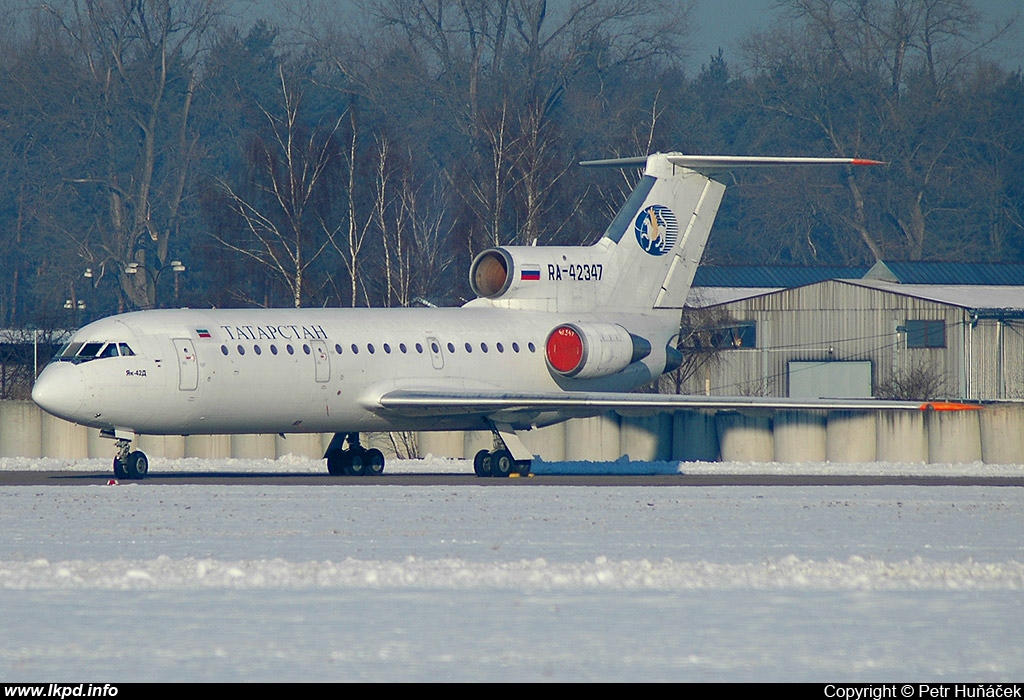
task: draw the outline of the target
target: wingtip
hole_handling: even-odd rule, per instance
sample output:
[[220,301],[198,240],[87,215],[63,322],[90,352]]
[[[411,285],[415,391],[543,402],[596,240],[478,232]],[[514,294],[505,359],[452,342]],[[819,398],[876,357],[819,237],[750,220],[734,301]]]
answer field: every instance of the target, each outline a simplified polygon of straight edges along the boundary
[[869,159],[859,158],[855,158],[851,160],[851,165],[862,166],[868,166],[887,165],[888,163],[884,161]]

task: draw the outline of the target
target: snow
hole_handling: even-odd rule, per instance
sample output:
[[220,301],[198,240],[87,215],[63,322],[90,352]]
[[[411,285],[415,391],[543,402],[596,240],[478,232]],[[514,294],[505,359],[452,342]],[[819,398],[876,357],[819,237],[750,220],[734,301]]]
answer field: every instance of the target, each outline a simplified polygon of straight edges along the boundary
[[[208,486],[139,484],[0,487],[0,682],[263,681],[954,681],[1018,681],[1024,671],[1024,541],[1024,489],[1004,487],[675,487],[505,486],[468,481],[458,486]],[[1021,465],[645,464],[620,462],[609,465],[539,463],[538,473],[586,471],[721,473],[877,473],[1020,474]],[[322,462],[291,457],[280,460],[153,460],[152,471],[323,472]],[[0,469],[107,470],[107,460],[5,460]],[[470,473],[465,460],[430,459],[389,464],[389,472]]]

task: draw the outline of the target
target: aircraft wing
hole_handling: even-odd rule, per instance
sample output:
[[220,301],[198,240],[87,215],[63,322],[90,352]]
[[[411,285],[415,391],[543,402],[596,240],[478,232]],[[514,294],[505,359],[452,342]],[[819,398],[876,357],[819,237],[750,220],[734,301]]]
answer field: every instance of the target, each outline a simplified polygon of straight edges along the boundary
[[744,411],[800,409],[823,410],[978,410],[981,405],[946,402],[932,402],[865,399],[813,399],[758,397],[736,397],[605,392],[536,393],[532,394],[496,391],[477,391],[447,392],[423,390],[395,390],[383,394],[370,409],[380,412],[409,417],[436,417],[461,415],[502,416],[521,414],[556,412],[571,416],[585,416],[610,411],[647,413],[691,409],[708,409]]

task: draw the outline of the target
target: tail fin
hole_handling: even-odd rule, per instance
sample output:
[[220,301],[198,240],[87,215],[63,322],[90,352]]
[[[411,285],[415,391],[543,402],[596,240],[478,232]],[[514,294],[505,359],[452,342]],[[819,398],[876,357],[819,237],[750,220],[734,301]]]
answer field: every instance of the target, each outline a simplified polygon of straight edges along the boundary
[[789,165],[874,165],[882,163],[863,159],[720,156],[690,156],[677,153],[656,153],[646,157],[585,161],[583,166],[645,167],[643,177],[598,242],[590,247],[505,247],[490,249],[478,255],[469,271],[474,292],[493,305],[541,310],[576,311],[609,310],[638,311],[660,308],[682,308],[726,187],[712,176],[735,168]]

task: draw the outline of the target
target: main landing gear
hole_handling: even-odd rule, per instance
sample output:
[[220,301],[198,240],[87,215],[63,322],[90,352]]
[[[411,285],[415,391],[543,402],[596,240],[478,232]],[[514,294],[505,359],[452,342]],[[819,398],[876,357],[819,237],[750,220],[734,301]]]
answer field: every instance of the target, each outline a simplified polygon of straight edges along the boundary
[[508,477],[514,474],[521,476],[529,475],[532,461],[526,460],[515,461],[507,449],[502,448],[494,450],[481,450],[474,456],[474,473],[479,477]]
[[141,480],[148,474],[148,458],[143,451],[131,451],[131,441],[126,439],[118,438],[116,442],[117,453],[113,461],[113,469],[115,477],[119,479]]
[[532,463],[530,452],[524,446],[510,425],[492,423],[493,445],[493,450],[481,450],[474,456],[474,473],[479,477],[492,477],[505,478],[513,475],[520,476],[529,476]]
[[[336,433],[332,439],[325,453],[328,471],[332,476],[379,476],[384,472],[385,460],[383,453],[375,448],[366,449],[360,445],[358,433]],[[348,444],[348,448],[342,448],[346,440]]]

